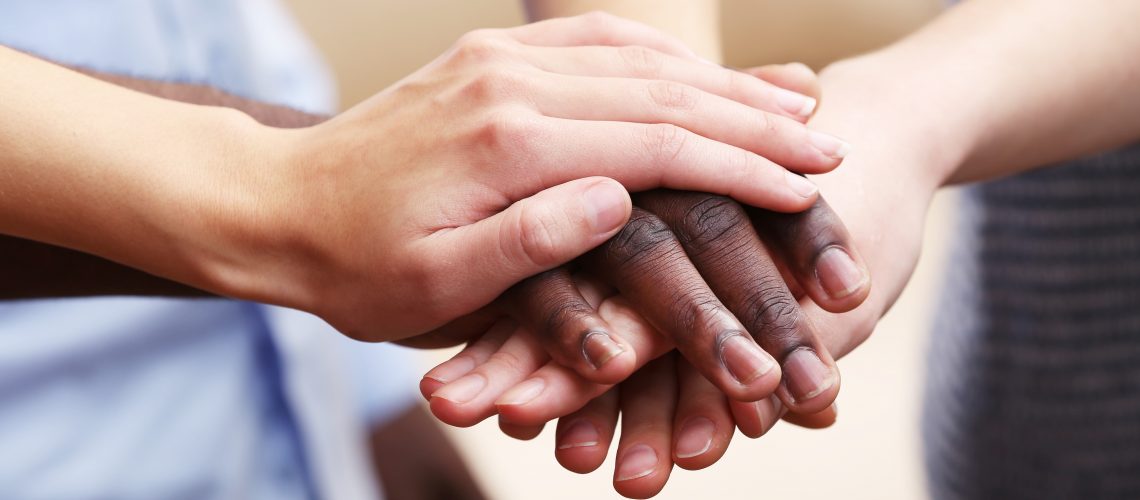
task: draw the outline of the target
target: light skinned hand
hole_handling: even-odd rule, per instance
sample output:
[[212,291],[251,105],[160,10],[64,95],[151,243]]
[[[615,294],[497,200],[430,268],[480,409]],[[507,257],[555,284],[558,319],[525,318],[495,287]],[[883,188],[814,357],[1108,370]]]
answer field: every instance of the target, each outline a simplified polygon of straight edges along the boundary
[[[617,236],[579,260],[578,265],[621,293],[646,319],[675,344],[696,368],[732,399],[751,402],[763,399],[776,392],[785,405],[798,413],[812,413],[828,407],[838,391],[838,374],[829,355],[817,341],[813,326],[800,313],[796,298],[807,294],[830,311],[844,311],[855,307],[866,297],[870,283],[841,223],[822,200],[802,214],[782,214],[753,210],[752,214],[727,198],[698,193],[658,190],[636,195],[635,215]],[[624,379],[648,359],[636,359],[620,331],[601,318],[575,288],[567,269],[545,272],[515,287],[504,300],[507,312],[536,334],[552,358],[596,384],[612,384]],[[802,66],[784,71],[814,84],[814,74]],[[491,410],[475,404],[469,416],[485,416]],[[846,261],[849,268],[836,268],[835,261]],[[544,421],[561,415],[555,414],[528,421]],[[451,421],[447,421],[463,425],[467,418]],[[477,322],[461,325],[475,329]],[[482,378],[478,372],[466,378]]]
[[[799,217],[782,221],[773,213],[757,214],[756,220],[766,222],[777,252],[769,252],[738,204],[719,196],[662,190],[637,195],[634,216],[619,235],[578,262],[624,294],[664,334],[674,340],[688,360],[733,399],[755,402],[778,390],[783,401],[797,412],[814,412],[826,407],[834,397],[838,379],[829,357],[816,342],[811,325],[800,321],[791,288],[811,295],[830,310],[848,310],[862,301],[870,284],[866,276],[835,289],[834,268],[822,269],[823,256],[843,255],[858,272],[858,254],[846,244],[846,234],[826,204],[818,204]],[[636,364],[619,333],[597,317],[571,285],[566,271],[552,271],[531,279],[511,291],[499,306],[535,331],[554,359],[594,382],[610,385],[628,377]],[[817,89],[814,73],[802,65],[789,65],[766,72],[788,84]],[[465,318],[443,330],[460,337],[482,334],[494,315],[484,313],[481,318]],[[782,381],[778,363],[791,368]]]
[[486,305],[517,281],[568,261],[615,235],[630,213],[626,192],[665,186],[719,193],[777,211],[799,211],[812,205],[817,189],[792,172],[824,172],[837,166],[845,149],[843,142],[811,132],[799,121],[815,100],[701,61],[673,39],[642,25],[600,14],[553,20],[512,29],[473,31],[437,60],[346,113],[311,129],[277,132],[276,149],[286,167],[256,173],[269,189],[258,220],[274,222],[255,232],[271,245],[252,260],[232,262],[214,276],[237,295],[290,305],[317,313],[347,335],[366,340],[393,340],[418,335]]
[[[534,436],[546,420],[583,404],[587,405],[559,421],[557,458],[567,469],[588,473],[604,461],[618,411],[617,389],[576,379],[565,367],[578,368],[573,357],[590,353],[578,330],[598,333],[598,325],[615,326],[634,342],[624,361],[640,365],[669,347],[654,344],[650,326],[619,297],[606,298],[601,306],[613,324],[593,313],[600,297],[597,286],[585,286],[586,294],[574,288],[567,272],[551,271],[516,288],[529,329],[506,322],[452,360],[429,372],[420,386],[438,417],[455,425],[470,425],[496,412],[489,404],[499,396],[500,425],[507,434],[523,438]],[[679,306],[686,301],[653,299],[653,290],[672,289],[685,290],[696,299],[713,295],[687,284],[650,283],[687,275],[667,268],[685,260],[684,250],[697,255],[703,275],[724,283],[728,279],[730,290],[716,289],[722,294],[745,285],[716,270],[728,264],[733,270],[756,269],[758,276],[740,275],[745,282],[768,283],[783,280],[781,270],[801,297],[805,289],[831,310],[850,310],[866,296],[866,287],[838,298],[820,280],[815,265],[820,254],[827,249],[844,248],[846,235],[826,204],[782,222],[775,214],[756,214],[785,250],[780,272],[758,240],[742,237],[752,231],[743,212],[724,209],[732,202],[705,195],[663,192],[639,203],[666,215],[669,226],[647,213],[622,232],[643,237],[615,237],[630,244],[607,244],[630,252],[599,249],[616,268],[599,270],[603,274],[620,277],[630,270],[633,284],[645,280],[647,287],[623,288],[623,292],[648,299],[638,310],[652,309],[655,302]],[[762,394],[763,401],[743,403],[729,399],[684,359],[668,353],[669,369],[644,368],[622,385],[623,435],[614,484],[618,491],[630,496],[653,495],[663,487],[673,462],[691,470],[709,466],[723,455],[735,424],[748,436],[759,437],[787,411],[779,399]],[[783,307],[776,307],[774,315],[751,316],[761,321],[748,326],[760,329],[759,341],[771,350],[774,345],[763,337],[783,339],[784,352],[813,345],[810,329],[769,328],[796,323],[781,320]],[[802,425],[825,426],[834,421],[833,392],[815,408],[798,404],[785,390],[782,394],[801,413],[788,414]],[[764,310],[796,299],[774,296],[770,285],[763,285],[769,296],[749,294],[744,296],[760,304],[739,305],[739,296],[731,301],[733,311]],[[766,72],[791,86],[815,85],[814,74],[804,67]],[[547,359],[541,345],[530,338],[535,332],[562,365],[550,363],[517,387],[503,393],[506,382],[517,382]],[[646,240],[645,235],[669,233],[672,225],[685,249],[656,237],[651,245],[633,245],[630,240]],[[660,436],[659,430],[673,427],[659,421],[673,416],[675,406],[677,434]],[[733,237],[731,227],[744,225],[749,229]],[[664,314],[665,325],[676,324],[677,316]],[[696,300],[697,310],[708,307],[708,300]],[[677,220],[666,214],[674,211],[688,215]],[[714,250],[719,246],[730,247],[727,253]],[[755,267],[742,262],[760,259]],[[694,353],[704,362],[702,348]]]
[[566,262],[606,240],[623,225],[631,208],[627,192],[666,187],[713,191],[776,210],[799,211],[813,204],[818,190],[795,172],[823,172],[838,164],[843,142],[811,131],[795,119],[815,104],[811,99],[701,61],[678,42],[646,26],[599,14],[468,34],[437,60],[340,116],[311,128],[286,130],[262,126],[240,112],[163,100],[104,83],[2,47],[0,67],[22,77],[6,80],[0,148],[5,164],[6,196],[0,198],[0,233],[86,252],[219,295],[289,306],[315,313],[348,335],[365,340],[393,340],[421,334],[484,306],[517,281]]

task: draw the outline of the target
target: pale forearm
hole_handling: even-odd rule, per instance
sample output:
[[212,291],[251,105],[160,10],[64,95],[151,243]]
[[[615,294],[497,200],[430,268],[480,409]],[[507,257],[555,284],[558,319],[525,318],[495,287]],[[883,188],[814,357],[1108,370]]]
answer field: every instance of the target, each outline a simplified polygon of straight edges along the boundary
[[576,15],[596,10],[601,10],[656,27],[681,39],[698,54],[705,58],[720,63],[722,56],[720,29],[720,0],[525,0],[525,4],[529,21]]
[[0,205],[0,233],[93,253],[184,281],[201,282],[201,256],[189,257],[195,247],[219,241],[186,242],[179,239],[182,234],[217,235],[227,229],[218,224],[223,215],[247,208],[239,196],[241,183],[252,180],[226,176],[228,166],[251,156],[247,153],[257,126],[247,115],[220,108],[187,105],[147,96],[76,74],[68,70],[7,49],[0,49],[0,62],[6,74],[21,76],[0,81],[0,94],[7,96],[0,105],[0,159],[5,180]]
[[[868,80],[863,98],[868,114],[897,118],[922,146],[939,152],[949,161],[935,174],[941,184],[993,178],[1130,142],[1140,138],[1140,68],[1134,57],[1140,50],[1140,31],[1134,28],[1140,16],[1140,3],[1108,0],[1073,2],[1066,0],[976,0],[957,7],[917,33],[881,51],[838,64],[824,73],[825,77],[847,74]],[[840,99],[825,88],[825,99]]]
[[[0,235],[0,299],[15,299],[111,295],[205,296],[206,292],[89,254],[65,248],[16,237]],[[79,72],[116,85],[166,99],[196,104],[226,107],[242,111],[265,125],[286,128],[309,126],[324,121],[324,117],[239,97],[209,86],[148,80],[81,69],[77,69]]]

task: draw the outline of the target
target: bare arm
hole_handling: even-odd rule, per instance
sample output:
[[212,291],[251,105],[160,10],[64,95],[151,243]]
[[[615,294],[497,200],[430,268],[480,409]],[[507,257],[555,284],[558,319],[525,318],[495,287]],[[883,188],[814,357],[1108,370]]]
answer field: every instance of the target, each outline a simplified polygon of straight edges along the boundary
[[[823,172],[839,164],[832,137],[825,141],[796,121],[779,93],[757,81],[739,81],[725,69],[701,63],[678,41],[646,26],[598,13],[508,29],[473,31],[428,65],[336,118],[297,131],[267,127],[236,110],[174,102],[108,84],[5,48],[0,49],[0,105],[0,233],[86,252],[217,294],[302,309],[317,314],[351,337],[379,341],[416,336],[481,308],[519,280],[568,261],[611,237],[630,214],[628,191],[668,187],[717,192],[775,210],[798,211],[813,204],[817,190],[793,172]],[[742,121],[767,123],[774,134],[758,137],[725,125]],[[665,82],[636,78],[648,66],[630,67],[630,58],[660,70]],[[741,178],[768,180],[754,183],[736,182]],[[378,281],[390,284],[375,294]]]
[[1135,56],[1140,50],[1140,32],[1135,25],[1140,16],[1140,3],[1116,0],[1071,1],[1061,0],[974,0],[957,6],[915,34],[879,52],[837,64],[827,70],[826,79],[841,80],[852,87],[859,78],[866,82],[859,90],[868,116],[874,115],[876,122],[894,121],[898,126],[885,125],[891,129],[909,128],[925,146],[940,152],[943,161],[931,162],[933,180],[939,184],[988,179],[1128,143],[1140,137],[1140,65]]
[[[150,295],[187,297],[212,295],[207,292],[79,251],[6,235],[0,235],[0,292],[0,300],[105,295]],[[267,104],[235,96],[209,86],[165,82],[135,78],[83,69],[75,69],[82,73],[119,86],[163,98],[188,103],[237,109],[266,125],[284,128],[304,127],[322,122],[327,118],[284,107]]]

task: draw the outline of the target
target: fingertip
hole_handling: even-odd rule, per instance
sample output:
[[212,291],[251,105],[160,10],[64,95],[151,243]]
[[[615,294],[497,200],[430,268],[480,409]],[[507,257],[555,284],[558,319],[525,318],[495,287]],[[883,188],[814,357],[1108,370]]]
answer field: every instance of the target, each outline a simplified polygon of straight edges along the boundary
[[555,455],[558,462],[566,469],[576,473],[583,474],[596,470],[604,461],[609,442],[604,441],[601,433],[595,423],[587,419],[579,419],[560,431],[556,439]]
[[783,366],[785,374],[777,393],[785,406],[791,411],[797,413],[815,413],[826,410],[834,401],[838,394],[840,383],[839,371],[830,357],[807,347],[794,350],[785,357]]
[[813,284],[810,291],[812,297],[821,308],[834,313],[846,312],[863,303],[870,294],[871,280],[870,275],[858,254],[841,245],[831,245],[823,250],[816,259],[813,268],[815,275],[804,281]]
[[429,395],[429,408],[436,418],[449,425],[460,427],[469,427],[477,424],[492,414],[485,404],[477,402],[471,393],[477,393],[481,388],[479,380],[482,379],[485,385],[485,378],[480,375],[475,375],[447,384],[445,384]]
[[428,402],[429,411],[440,421],[448,425],[459,427],[469,427],[469,425],[463,425],[463,422],[455,417],[455,411],[453,403],[442,398],[430,396]]
[[832,403],[832,405],[820,412],[807,414],[793,413],[786,414],[783,418],[789,422],[802,427],[810,429],[821,429],[829,427],[835,424],[837,420],[837,403]]
[[596,234],[609,235],[621,228],[629,219],[632,209],[632,202],[629,194],[625,187],[616,180],[605,177],[591,177],[583,180],[584,186],[579,198],[592,228]]
[[556,461],[566,470],[579,474],[587,474],[595,471],[604,463],[605,453],[597,451],[599,444],[586,448],[555,449],[555,455]]
[[782,377],[781,368],[775,359],[748,337],[742,334],[726,335],[718,341],[718,350],[721,358],[708,369],[719,370],[724,374],[715,373],[705,373],[730,399],[747,402],[756,401],[771,396],[778,387]]
[[[704,416],[698,416],[689,419],[681,425],[673,446],[673,460],[676,465],[687,470],[698,470],[709,467],[718,461],[723,455],[727,448],[732,435],[732,427],[731,420],[718,422]],[[721,429],[725,424],[729,429]]]
[[508,436],[518,440],[527,441],[531,440],[541,434],[545,426],[544,424],[530,425],[522,425],[509,422],[501,416],[498,420],[498,425],[501,431]]
[[730,409],[737,428],[742,434],[751,439],[755,439],[763,434],[763,426],[759,416],[758,404],[761,402],[749,402],[729,401]]
[[442,381],[431,377],[426,374],[419,383],[419,389],[423,398],[428,401],[432,400],[430,396],[446,384]]
[[[423,393],[424,397],[429,399],[434,392],[443,386],[462,377],[471,372],[478,366],[478,362],[471,356],[465,353],[461,353],[441,363],[430,370],[422,377],[420,384],[420,388]],[[425,387],[432,387],[427,391]]]
[[516,425],[542,425],[546,420],[535,416],[542,413],[544,400],[543,395],[545,388],[545,381],[540,378],[533,378],[517,385],[509,390],[497,399],[494,403],[495,408],[500,417],[506,419]]
[[837,166],[842,159],[849,155],[852,150],[851,144],[837,137],[827,133],[816,130],[808,129],[809,143],[825,158],[821,163],[825,165],[830,166],[829,170]]
[[599,336],[588,336],[583,343],[583,353],[587,360],[584,366],[579,366],[577,372],[585,379],[596,384],[611,385],[616,384],[626,379],[635,371],[637,363],[637,356],[631,346],[612,343],[616,350],[609,348],[600,356],[592,356],[591,352],[597,354],[601,347],[591,347],[591,344],[600,343]]
[[791,193],[788,203],[788,212],[801,212],[813,206],[818,198],[819,194],[819,189],[817,185],[805,177],[794,172],[786,170],[784,177],[786,186]]
[[672,465],[670,460],[671,454],[644,443],[639,443],[621,451],[617,459],[613,483],[615,489],[619,494],[631,498],[650,498],[662,490],[668,478]]
[[521,382],[508,390],[499,397],[494,403],[496,407],[505,407],[526,405],[537,398],[542,395],[546,388],[546,380],[536,377]]

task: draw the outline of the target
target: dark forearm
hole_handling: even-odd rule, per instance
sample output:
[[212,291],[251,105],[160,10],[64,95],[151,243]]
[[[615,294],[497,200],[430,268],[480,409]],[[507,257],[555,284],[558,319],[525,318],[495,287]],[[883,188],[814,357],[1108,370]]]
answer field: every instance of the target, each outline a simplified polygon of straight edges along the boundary
[[85,69],[75,69],[78,71],[92,77],[129,89],[167,99],[194,104],[232,108],[247,114],[259,122],[273,127],[284,128],[300,128],[314,125],[325,121],[328,117],[308,113],[282,106],[273,105],[233,95],[206,85],[164,82],[98,72]]
[[[0,234],[0,300],[107,295],[145,295],[187,297],[209,295],[208,293],[85,253]],[[85,74],[124,87],[163,98],[196,104],[233,108],[242,111],[264,124],[283,128],[296,128],[315,125],[326,118],[284,107],[271,105],[235,96],[205,85],[169,83],[108,74],[79,69]]]

